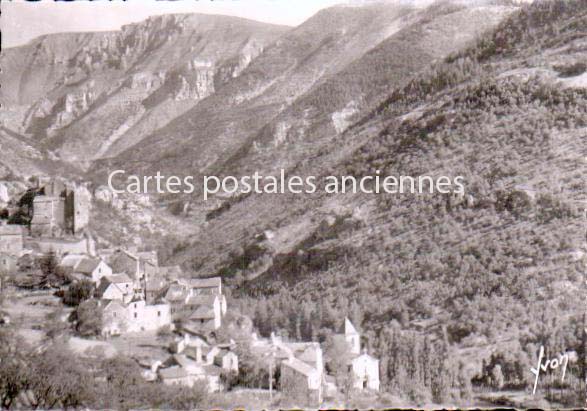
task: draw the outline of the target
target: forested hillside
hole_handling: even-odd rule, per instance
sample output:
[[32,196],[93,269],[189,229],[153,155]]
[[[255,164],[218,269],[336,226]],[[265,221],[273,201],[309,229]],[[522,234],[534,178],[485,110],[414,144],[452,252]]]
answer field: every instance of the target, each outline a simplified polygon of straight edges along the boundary
[[[362,333],[364,347],[380,360],[382,396],[398,397],[410,404],[470,404],[474,395],[476,404],[577,407],[584,404],[585,358],[585,296],[587,179],[587,0],[540,0],[518,8],[518,1],[440,1],[427,8],[397,3],[327,8],[294,29],[231,18],[175,15],[150,19],[112,34],[48,36],[5,54],[2,60],[3,72],[31,63],[0,95],[9,104],[3,115],[1,173],[20,181],[36,173],[82,176],[104,190],[107,173],[118,168],[145,175],[206,175],[276,174],[281,167],[291,176],[387,175],[465,177],[465,194],[324,194],[254,194],[218,196],[206,202],[200,194],[154,196],[116,208],[113,201],[95,201],[90,228],[108,246],[129,245],[136,236],[146,248],[157,246],[162,265],[180,265],[191,277],[221,276],[232,308],[250,317],[262,336],[274,332],[293,339],[325,342],[328,372],[343,372],[332,352],[332,336],[347,315]],[[531,372],[542,345],[549,359],[564,351],[574,354],[564,381],[548,372],[540,382],[538,394],[518,403],[484,398],[491,390],[531,391]]]
[[[289,254],[274,256],[271,268],[251,282],[243,281],[239,288],[254,299],[242,301],[260,327],[279,328],[296,337],[324,339],[347,313],[367,332],[368,345],[383,359],[384,385],[392,392],[407,394],[419,402],[457,394],[439,387],[465,388],[470,381],[478,386],[494,384],[497,364],[503,376],[502,386],[528,387],[528,370],[535,362],[539,345],[552,354],[572,349],[582,354],[583,283],[586,182],[587,98],[585,66],[587,4],[582,1],[538,2],[516,13],[475,46],[453,55],[390,94],[387,100],[338,139],[340,144],[349,139],[362,139],[361,147],[324,173],[363,176],[382,170],[391,175],[464,175],[468,185],[465,198],[430,196],[348,195],[335,201],[354,212],[321,225]],[[573,363],[564,393],[555,394],[544,384],[545,398],[570,405],[579,403],[579,379],[584,371],[579,363]],[[439,362],[429,361],[419,370],[398,368],[397,355],[424,355],[420,349],[433,341]],[[444,367],[446,380],[428,379],[424,375],[435,367]],[[269,254],[267,243],[258,245],[256,256]],[[454,361],[441,361],[448,355],[460,356],[462,365]],[[244,273],[252,263],[245,258],[240,260]],[[418,393],[408,389],[416,386],[428,387]],[[255,255],[248,246],[242,256]],[[397,343],[403,338],[411,339],[408,345]],[[238,258],[231,268],[238,271]],[[322,204],[336,200],[324,198]]]

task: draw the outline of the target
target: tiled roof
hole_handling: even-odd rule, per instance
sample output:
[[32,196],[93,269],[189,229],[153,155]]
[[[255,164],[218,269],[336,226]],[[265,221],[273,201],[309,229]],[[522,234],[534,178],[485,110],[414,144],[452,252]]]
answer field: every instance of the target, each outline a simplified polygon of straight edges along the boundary
[[81,261],[86,257],[82,255],[76,254],[70,254],[63,257],[60,263],[61,266],[66,267],[74,267]]
[[197,306],[207,306],[211,308],[218,296],[214,295],[196,295],[198,296],[193,296],[188,299],[186,303],[186,305]]
[[108,300],[106,304],[104,306],[104,310],[111,310],[119,308],[124,309],[126,308],[123,303],[117,300]]
[[188,330],[189,328],[190,332],[195,332],[197,332],[196,331],[201,333],[204,332],[214,331],[216,329],[215,327],[214,320],[212,319],[203,319],[206,321],[202,324],[200,319],[195,319],[190,317],[188,320],[196,320],[192,322],[186,328],[184,325],[184,329]]
[[79,262],[75,268],[75,271],[78,272],[86,274],[91,274],[101,262],[101,260],[92,258],[84,258]]
[[287,360],[282,362],[282,365],[286,366],[306,376],[310,376],[313,373],[317,371],[316,369],[305,363],[295,358],[291,358]]
[[168,289],[164,296],[165,299],[169,301],[177,301],[185,299],[187,293],[186,292],[184,288],[178,284],[171,284]]
[[188,318],[191,319],[197,320],[206,319],[213,319],[215,318],[215,314],[213,309],[209,307],[201,306],[200,306],[189,314]]
[[210,278],[200,278],[186,280],[191,288],[204,288],[219,287],[221,284],[221,277],[212,277]]
[[[107,289],[112,285],[118,288],[117,286],[108,281],[102,280],[99,284],[96,290],[96,295],[100,297],[102,297]],[[120,290],[121,292],[123,291],[121,290]]]

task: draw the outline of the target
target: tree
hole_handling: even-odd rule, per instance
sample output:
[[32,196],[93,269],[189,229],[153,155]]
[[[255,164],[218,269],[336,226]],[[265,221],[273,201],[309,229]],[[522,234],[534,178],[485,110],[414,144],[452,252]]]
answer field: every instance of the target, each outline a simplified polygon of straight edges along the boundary
[[467,368],[465,363],[461,362],[459,365],[459,376],[460,394],[461,400],[465,402],[466,404],[470,404],[473,397],[473,392],[471,380],[471,372]]
[[[267,387],[269,382],[268,361],[265,361],[255,356],[251,351],[250,347],[245,345],[239,345],[236,350],[239,360],[239,364],[238,385],[250,388],[260,388]],[[274,367],[274,372],[275,372],[278,367]]]
[[67,284],[71,281],[69,277],[58,264],[55,252],[51,251],[45,254],[39,261],[39,265],[41,273],[40,285],[44,287],[58,287]]
[[342,388],[345,394],[346,401],[348,402],[353,385],[353,374],[350,363],[351,357],[351,348],[349,343],[345,340],[334,335],[329,335],[325,342],[325,348],[326,366],[329,372],[334,375],[338,386]]
[[72,321],[74,322],[76,331],[83,336],[95,336],[100,335],[103,327],[103,319],[102,310],[98,301],[91,299],[82,302],[72,314]]
[[35,399],[36,407],[45,409],[58,408],[74,408],[91,405],[94,399],[92,388],[94,379],[83,365],[77,360],[73,354],[61,346],[51,345],[45,351],[31,355],[30,363],[31,371],[29,387]]
[[499,390],[503,389],[504,383],[504,376],[501,367],[501,365],[497,364],[493,367],[491,375],[493,386]]
[[23,342],[18,340],[10,328],[0,328],[0,408],[5,409],[11,408],[20,393],[27,389],[29,381],[29,368],[26,361],[26,355],[28,348]]
[[110,394],[103,400],[107,401],[101,406],[111,408],[127,409],[141,406],[141,399],[142,385],[144,381],[141,375],[141,371],[137,363],[131,359],[122,356],[118,356],[113,358],[104,360],[101,365],[102,371],[105,377],[106,391]]
[[70,284],[68,288],[65,292],[63,296],[63,303],[69,306],[78,306],[80,303],[93,297],[95,289],[94,283],[89,280],[82,280]]

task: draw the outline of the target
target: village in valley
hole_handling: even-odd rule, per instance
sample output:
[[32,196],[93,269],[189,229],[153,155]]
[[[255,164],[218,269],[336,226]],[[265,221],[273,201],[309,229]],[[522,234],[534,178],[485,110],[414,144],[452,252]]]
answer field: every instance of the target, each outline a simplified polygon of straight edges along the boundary
[[[40,351],[54,335],[68,334],[68,346],[79,356],[115,357],[126,356],[141,366],[143,379],[150,384],[173,385],[215,393],[244,391],[252,388],[238,385],[249,368],[242,363],[249,361],[266,370],[266,381],[262,381],[257,389],[272,398],[278,395],[295,405],[308,406],[332,404],[351,395],[375,395],[379,390],[379,362],[362,347],[360,333],[348,318],[341,319],[341,327],[334,336],[342,349],[346,363],[346,379],[330,374],[326,364],[328,355],[317,341],[296,341],[274,334],[260,337],[249,319],[230,306],[221,277],[183,271],[179,265],[161,265],[155,250],[140,250],[135,246],[100,247],[89,230],[93,194],[87,186],[54,179],[36,179],[33,186],[11,199],[5,187],[0,185],[0,210],[4,210],[0,220],[0,291],[2,295],[0,310],[0,327],[10,327]],[[27,225],[19,218],[24,206],[31,217]]]

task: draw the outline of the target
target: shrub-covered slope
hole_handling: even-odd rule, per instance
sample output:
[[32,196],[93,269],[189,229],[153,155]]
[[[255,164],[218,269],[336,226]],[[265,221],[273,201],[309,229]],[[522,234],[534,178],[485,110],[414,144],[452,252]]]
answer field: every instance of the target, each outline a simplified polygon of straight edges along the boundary
[[[505,383],[515,388],[527,384],[523,371],[535,363],[537,348],[542,344],[550,354],[571,349],[581,353],[581,329],[585,240],[586,161],[587,95],[585,77],[587,6],[583,1],[538,2],[516,13],[476,44],[440,62],[405,85],[394,89],[385,101],[332,142],[329,147],[300,163],[292,172],[299,174],[370,175],[378,170],[390,175],[464,175],[467,184],[464,198],[436,195],[375,195],[251,196],[234,201],[211,219],[205,231],[209,234],[186,254],[196,270],[207,272],[212,268],[232,281],[244,310],[250,312],[264,332],[276,328],[302,338],[321,338],[348,313],[366,332],[369,346],[384,360],[383,380],[387,390],[418,385],[420,376],[403,374],[391,365],[400,348],[391,343],[398,330],[415,332],[417,344],[430,337],[474,368],[475,382],[489,384],[497,362],[506,370]],[[566,393],[556,400],[576,405],[581,368],[576,363],[571,369]],[[207,257],[216,246],[217,253],[231,258]],[[434,394],[435,387],[423,384]]]

